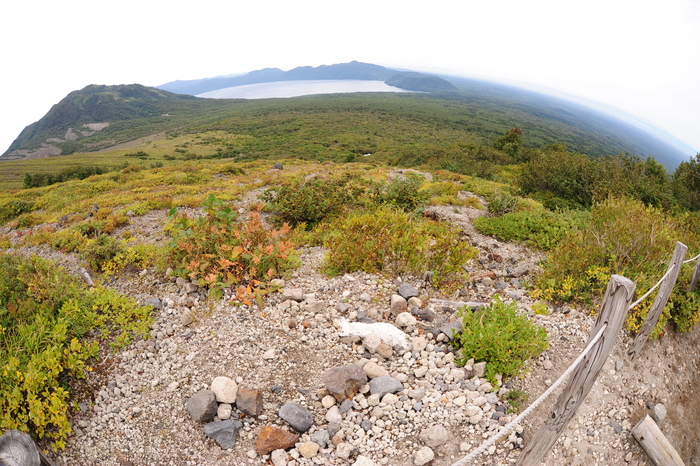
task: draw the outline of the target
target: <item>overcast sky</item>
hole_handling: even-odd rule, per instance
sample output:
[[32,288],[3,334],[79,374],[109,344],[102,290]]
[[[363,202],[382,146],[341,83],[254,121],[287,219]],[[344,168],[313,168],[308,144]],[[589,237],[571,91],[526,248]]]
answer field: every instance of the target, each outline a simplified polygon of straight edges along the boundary
[[103,2],[75,0],[4,1],[0,7],[0,93],[0,153],[5,150],[25,126],[41,118],[48,110],[70,92],[91,84],[141,84],[153,86],[177,79],[191,79],[246,72],[270,66],[287,70],[299,66],[341,63],[355,60],[387,66],[436,71],[466,76],[542,86],[605,104],[636,116],[679,138],[697,152],[700,147],[700,0],[433,0],[429,2],[382,0],[329,1],[247,0],[181,2],[154,0]]

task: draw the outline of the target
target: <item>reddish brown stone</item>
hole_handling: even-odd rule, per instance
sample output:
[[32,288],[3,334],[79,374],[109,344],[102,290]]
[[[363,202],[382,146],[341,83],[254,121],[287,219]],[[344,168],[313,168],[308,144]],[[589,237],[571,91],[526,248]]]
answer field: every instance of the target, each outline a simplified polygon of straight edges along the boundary
[[358,391],[368,380],[366,375],[359,365],[352,364],[334,367],[326,371],[323,376],[323,380],[327,390],[340,403],[347,399],[352,399]]
[[241,388],[238,391],[236,401],[236,406],[240,411],[253,416],[259,416],[263,411],[263,404],[262,393],[259,389]]
[[286,450],[286,449],[294,447],[299,440],[299,436],[279,428],[268,426],[263,426],[258,433],[256,441],[256,452],[260,455],[265,455],[275,450],[280,449]]

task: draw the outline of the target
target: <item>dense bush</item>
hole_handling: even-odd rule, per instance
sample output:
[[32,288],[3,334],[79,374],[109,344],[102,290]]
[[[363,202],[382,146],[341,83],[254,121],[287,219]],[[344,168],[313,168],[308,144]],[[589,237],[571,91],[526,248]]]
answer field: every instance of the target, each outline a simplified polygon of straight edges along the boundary
[[324,179],[316,177],[309,180],[303,180],[295,182],[290,185],[271,188],[262,195],[261,199],[269,204],[282,221],[294,226],[304,223],[310,228],[326,218],[338,215],[348,203],[352,202],[364,193],[365,188],[360,185],[355,177],[347,175],[337,179]]
[[695,156],[690,158],[690,160],[681,162],[674,173],[672,179],[672,188],[675,197],[683,208],[692,211],[700,211],[700,153]]
[[21,199],[8,199],[0,202],[0,224],[3,224],[23,214],[31,212],[35,210],[36,206],[34,202]]
[[530,194],[551,210],[558,208],[586,208],[592,205],[594,192],[599,180],[600,174],[596,161],[587,155],[572,153],[560,150],[549,150],[541,153],[529,162],[524,164],[519,182],[520,188],[525,194]]
[[170,213],[172,237],[170,245],[170,259],[177,275],[195,280],[202,286],[207,286],[214,297],[221,297],[224,288],[238,288],[240,297],[245,300],[263,280],[268,280],[295,266],[292,243],[285,238],[290,229],[286,224],[280,230],[268,229],[262,223],[258,212],[251,212],[248,219],[237,223],[237,213],[210,193],[202,205],[205,215],[192,219],[184,215],[177,215],[175,208]]
[[[94,175],[104,174],[108,172],[110,168],[95,166],[77,166],[63,169],[57,173],[35,173],[37,174],[26,173],[24,177],[23,187],[26,189],[36,187],[48,186],[56,183],[63,182],[75,179],[82,180]],[[133,154],[126,154],[127,157]]]
[[[683,217],[675,217],[659,209],[645,206],[641,201],[624,198],[610,198],[593,206],[589,220],[580,229],[572,230],[551,253],[543,265],[543,272],[537,280],[538,295],[543,298],[556,301],[590,303],[597,302],[608,283],[611,274],[620,274],[636,282],[638,294],[643,294],[665,273],[677,240],[689,246],[690,251],[697,251],[700,246],[700,223]],[[632,330],[639,329],[653,300],[649,299],[628,313],[628,327]],[[699,313],[700,309],[689,310],[685,308],[675,311],[683,321],[688,321]],[[670,306],[652,334],[657,336],[669,319],[674,320]],[[676,289],[682,289],[680,282]]]
[[54,264],[35,257],[28,259],[0,254],[0,369],[0,431],[15,429],[35,434],[39,438],[53,439],[55,447],[62,448],[71,429],[67,416],[69,393],[66,382],[71,378],[83,378],[87,360],[99,353],[99,343],[80,339],[95,328],[103,342],[109,342],[114,348],[125,346],[135,336],[147,336],[151,324],[150,308],[139,306],[131,299],[100,287],[87,290],[75,279]]
[[486,362],[486,377],[493,383],[497,374],[507,377],[517,376],[528,360],[539,355],[549,347],[546,331],[529,320],[526,316],[517,313],[517,303],[505,304],[498,297],[487,307],[474,311],[470,309],[462,309],[459,314],[462,322],[462,331],[455,335],[453,345],[461,351],[456,361],[462,366],[472,357],[476,362]]
[[521,190],[539,200],[549,209],[554,210],[561,208],[590,208],[595,200],[601,200],[611,196],[637,199],[648,205],[668,208],[674,203],[670,183],[664,167],[651,157],[644,159],[626,154],[596,158],[581,154],[567,152],[562,146],[553,146],[541,152],[522,167],[519,183]]
[[421,274],[427,271],[435,272],[436,282],[445,281],[455,277],[462,269],[462,265],[476,255],[475,250],[460,238],[457,230],[449,225],[424,218],[411,215],[393,207],[381,207],[376,210],[356,212],[346,217],[338,218],[321,226],[321,234],[324,238],[324,245],[329,248],[325,266],[327,271],[332,274],[350,273],[358,270],[372,273],[384,271],[399,274],[408,273]]
[[371,194],[372,198],[375,203],[395,206],[406,212],[410,212],[422,209],[430,196],[429,192],[420,190],[425,177],[411,173],[405,176],[398,176],[384,183],[380,183],[373,188]]

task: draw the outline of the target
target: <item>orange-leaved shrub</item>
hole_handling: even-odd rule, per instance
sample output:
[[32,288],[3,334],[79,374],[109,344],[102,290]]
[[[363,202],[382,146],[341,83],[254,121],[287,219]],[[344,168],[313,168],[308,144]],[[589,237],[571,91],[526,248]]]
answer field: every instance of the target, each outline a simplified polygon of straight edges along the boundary
[[246,221],[237,221],[238,216],[236,211],[225,205],[223,201],[210,194],[202,204],[205,215],[192,219],[185,215],[178,215],[174,209],[170,211],[171,229],[173,233],[170,245],[170,260],[174,266],[176,275],[190,278],[201,286],[208,287],[212,296],[220,299],[224,288],[231,288],[237,291],[238,297],[245,302],[259,288],[267,281],[296,265],[293,244],[286,238],[291,228],[286,224],[280,229],[267,228],[261,220],[259,212],[251,211]]

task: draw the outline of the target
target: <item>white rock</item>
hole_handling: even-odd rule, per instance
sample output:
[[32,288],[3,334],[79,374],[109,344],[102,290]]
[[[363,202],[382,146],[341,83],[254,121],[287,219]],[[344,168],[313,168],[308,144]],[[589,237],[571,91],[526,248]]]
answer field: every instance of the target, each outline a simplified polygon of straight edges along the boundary
[[288,462],[288,455],[285,450],[281,449],[276,449],[271,454],[271,460],[274,466],[287,466]]
[[326,420],[330,423],[330,422],[341,423],[342,421],[342,416],[339,410],[338,406],[332,406],[328,411],[325,416]]
[[232,405],[227,403],[221,403],[218,407],[217,412],[217,416],[222,420],[226,420],[230,418],[231,417],[232,409]]
[[349,443],[341,442],[341,443],[337,445],[335,452],[336,456],[342,459],[348,459],[350,455],[354,448],[354,445],[353,445]]
[[413,338],[412,342],[412,346],[413,350],[417,351],[421,351],[425,350],[426,347],[428,342],[426,338],[423,336],[418,336]]
[[356,336],[365,337],[373,333],[379,337],[382,341],[392,347],[399,346],[407,349],[408,345],[406,338],[406,334],[395,326],[385,322],[368,323],[354,322],[348,322],[347,319],[340,319],[341,331],[340,336]]
[[217,402],[222,403],[235,403],[237,395],[238,387],[235,381],[234,381],[228,377],[221,376],[215,378],[212,382],[210,390],[215,394]]
[[276,350],[273,348],[264,352],[262,358],[266,360],[271,360],[276,358]]
[[432,461],[435,457],[433,450],[429,446],[424,446],[417,452],[414,458],[414,465],[418,466],[422,466]]
[[406,328],[415,326],[418,320],[414,316],[407,312],[402,312],[398,314],[395,320],[396,324],[400,327]]
[[334,397],[330,395],[326,395],[322,400],[321,402],[324,408],[328,409],[335,405],[336,401]]
[[360,455],[353,464],[353,466],[376,466],[376,463],[366,456]]

